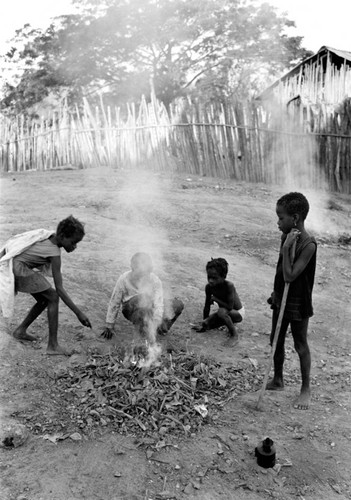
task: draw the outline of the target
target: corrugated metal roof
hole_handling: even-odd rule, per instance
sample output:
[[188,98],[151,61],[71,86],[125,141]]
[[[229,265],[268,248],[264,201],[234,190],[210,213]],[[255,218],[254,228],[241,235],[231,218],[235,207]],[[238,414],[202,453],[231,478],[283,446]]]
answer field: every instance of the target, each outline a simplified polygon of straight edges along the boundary
[[299,63],[272,84],[258,96],[258,99],[264,98],[264,96],[268,95],[272,89],[276,87],[280,82],[286,80],[290,76],[296,74],[301,66],[304,66],[314,59],[318,59],[318,58],[323,52],[327,53],[329,52],[335,54],[336,56],[346,60],[351,63],[351,52],[337,49],[327,46],[322,46],[316,53]]
[[328,46],[323,46],[317,53],[317,54],[323,50],[321,49],[325,49],[329,51],[330,52],[332,52],[342,58],[351,61],[351,52],[332,48]]

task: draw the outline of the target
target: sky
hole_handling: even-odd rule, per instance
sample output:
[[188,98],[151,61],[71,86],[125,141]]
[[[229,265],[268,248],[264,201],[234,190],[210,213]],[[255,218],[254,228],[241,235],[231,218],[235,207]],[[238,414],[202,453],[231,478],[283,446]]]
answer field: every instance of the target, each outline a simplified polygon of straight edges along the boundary
[[[306,49],[316,52],[324,45],[338,49],[351,51],[351,31],[350,27],[351,11],[351,0],[346,0],[267,0],[270,4],[278,8],[280,12],[287,11],[289,19],[294,20],[298,29],[288,32],[290,36],[298,35],[304,37],[303,45]],[[50,18],[63,14],[71,13],[75,10],[70,0],[0,0],[0,54],[5,53],[7,46],[6,41],[15,35],[15,30],[20,29],[25,23],[29,23],[34,28],[46,28],[50,23]]]
[[268,0],[268,3],[278,8],[280,12],[288,11],[288,18],[295,21],[296,29],[288,34],[292,36],[303,36],[304,38],[302,45],[307,49],[316,52],[324,45],[341,50],[351,51],[351,31],[350,27],[351,9],[351,0]]
[[0,54],[4,52],[8,46],[6,42],[15,35],[16,30],[22,28],[24,24],[28,23],[34,28],[45,28],[49,26],[51,18],[64,14],[72,13],[75,10],[70,0],[0,0]]

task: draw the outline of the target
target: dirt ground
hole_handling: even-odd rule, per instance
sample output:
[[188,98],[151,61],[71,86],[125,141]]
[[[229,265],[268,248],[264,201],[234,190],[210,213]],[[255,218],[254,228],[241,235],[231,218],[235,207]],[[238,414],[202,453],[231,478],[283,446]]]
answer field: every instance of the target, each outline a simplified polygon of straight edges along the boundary
[[[28,330],[41,338],[32,344],[18,342],[9,334],[34,301],[24,293],[17,296],[14,317],[8,326],[1,318],[1,426],[23,424],[30,435],[21,446],[0,447],[1,500],[80,500],[235,499],[239,500],[280,499],[340,500],[351,498],[351,439],[350,248],[351,201],[346,197],[309,194],[312,210],[306,225],[316,236],[319,244],[314,299],[315,314],[310,323],[309,336],[312,355],[312,399],[310,408],[305,411],[294,409],[293,402],[299,391],[300,378],[298,362],[290,334],[287,340],[286,391],[265,393],[263,407],[257,410],[259,383],[227,402],[200,431],[169,438],[160,446],[151,450],[139,445],[134,435],[114,430],[108,424],[96,426],[94,435],[87,435],[76,422],[67,420],[68,401],[56,390],[59,370],[72,370],[86,362],[93,353],[105,354],[130,339],[130,325],[120,316],[117,323],[118,335],[108,342],[100,338],[108,302],[118,274],[128,269],[131,255],[138,250],[149,251],[153,258],[155,269],[168,292],[183,298],[185,309],[166,340],[197,355],[211,356],[224,367],[245,366],[258,381],[262,380],[269,360],[270,309],[266,302],[271,292],[280,239],[276,223],[275,202],[288,189],[190,176],[176,176],[101,168],[86,170],[70,170],[2,174],[0,242],[17,233],[41,227],[54,229],[61,219],[72,214],[86,223],[86,236],[73,254],[63,254],[64,286],[73,299],[88,315],[93,325],[93,330],[85,329],[63,303],[60,307],[59,337],[62,345],[76,349],[71,357],[48,357],[45,353],[47,338],[47,321],[44,314]],[[201,319],[206,281],[205,266],[210,257],[225,257],[230,265],[228,278],[234,282],[246,309],[246,319],[239,327],[240,342],[234,349],[224,346],[225,332],[220,330],[196,334],[190,325]],[[265,469],[257,465],[254,448],[268,436],[275,442],[278,468]],[[67,438],[55,440],[60,425]]]

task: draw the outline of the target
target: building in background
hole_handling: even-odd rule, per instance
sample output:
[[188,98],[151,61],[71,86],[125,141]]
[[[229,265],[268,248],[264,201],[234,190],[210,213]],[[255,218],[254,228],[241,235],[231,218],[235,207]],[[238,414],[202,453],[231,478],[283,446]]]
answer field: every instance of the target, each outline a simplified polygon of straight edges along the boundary
[[323,45],[318,52],[301,62],[270,86],[257,98],[262,101],[276,99],[284,104],[293,104],[297,105],[302,104],[306,105],[321,104],[328,107],[330,111],[351,97],[351,51],[347,51],[335,49]]

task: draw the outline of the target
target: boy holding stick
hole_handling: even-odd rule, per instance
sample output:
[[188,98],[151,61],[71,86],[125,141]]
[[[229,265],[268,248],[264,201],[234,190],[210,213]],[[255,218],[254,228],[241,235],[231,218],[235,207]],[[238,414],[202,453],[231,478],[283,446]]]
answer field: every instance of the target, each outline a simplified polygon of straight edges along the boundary
[[[303,194],[293,192],[285,195],[278,200],[276,207],[276,211],[278,218],[278,228],[283,233],[281,241],[280,255],[278,260],[274,282],[274,290],[269,301],[273,310],[272,321],[272,331],[270,341],[272,346],[280,309],[283,305],[282,300],[285,284],[289,283],[289,287],[284,312],[274,354],[274,377],[267,383],[266,390],[284,390],[283,372],[285,339],[287,330],[290,325],[296,351],[299,356],[302,382],[300,394],[293,407],[300,409],[308,409],[310,401],[310,376],[311,358],[307,338],[309,318],[313,315],[312,296],[316,264],[316,256],[317,244],[315,239],[308,234],[304,226],[304,222],[309,211],[309,203]],[[291,251],[296,244],[294,258],[291,262]]]

